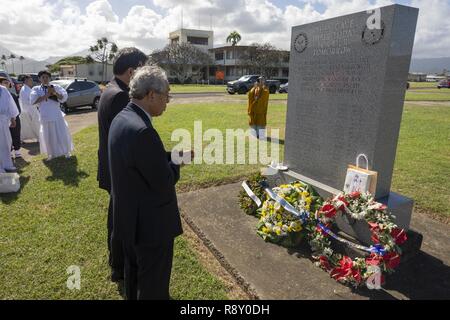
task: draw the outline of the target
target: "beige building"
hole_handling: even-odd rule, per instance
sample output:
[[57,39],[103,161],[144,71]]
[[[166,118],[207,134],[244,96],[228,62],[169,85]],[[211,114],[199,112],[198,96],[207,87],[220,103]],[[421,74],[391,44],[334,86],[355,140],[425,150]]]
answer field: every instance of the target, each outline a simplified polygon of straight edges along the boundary
[[206,50],[212,49],[214,46],[214,35],[213,31],[200,30],[188,29],[179,29],[169,34],[169,39],[171,44],[174,43],[189,43],[201,49]]
[[[249,50],[253,47],[247,46],[224,46],[209,50],[214,60],[214,66],[211,66],[209,72],[209,80],[212,81],[216,80],[217,71],[224,73],[224,81],[228,81],[235,80],[244,75],[253,74],[258,71],[252,70],[242,61],[242,57],[247,53],[245,52]],[[289,77],[289,52],[284,50],[286,58],[279,62],[278,66],[270,78],[274,80],[279,80],[283,82],[287,82]]]
[[[169,34],[169,39],[170,43],[189,43],[197,47],[208,51],[213,61],[213,65],[193,70],[195,75],[192,80],[195,82],[221,83],[237,79],[244,75],[251,74],[255,72],[244,65],[242,58],[245,52],[251,48],[250,46],[225,46],[214,48],[214,31],[187,29],[179,29]],[[287,59],[279,62],[279,66],[272,76],[271,79],[287,82],[289,75],[289,52],[285,50]],[[173,75],[169,75],[172,81],[174,81]]]
[[107,67],[106,76],[105,78],[104,71],[104,65],[98,62],[89,64],[67,65],[60,65],[60,77],[65,78],[85,78],[89,80],[94,81],[98,83],[105,81],[110,81],[113,77],[113,65],[108,63]]

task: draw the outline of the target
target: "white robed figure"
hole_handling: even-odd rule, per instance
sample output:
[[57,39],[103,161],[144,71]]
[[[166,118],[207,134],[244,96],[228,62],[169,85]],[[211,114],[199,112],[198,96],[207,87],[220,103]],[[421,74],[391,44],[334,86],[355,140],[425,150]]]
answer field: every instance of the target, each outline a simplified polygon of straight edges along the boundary
[[20,115],[21,123],[21,137],[22,141],[27,140],[34,140],[38,141],[40,132],[40,116],[37,107],[31,104],[30,101],[31,90],[33,85],[33,80],[30,76],[26,76],[24,80],[24,84],[20,92],[19,97],[20,106],[22,111]]
[[19,113],[18,109],[14,100],[6,87],[0,86],[0,173],[4,173],[8,171],[15,171],[16,169],[12,161],[11,155],[12,139],[10,131],[10,126],[14,128],[16,124],[15,120]]
[[33,88],[30,95],[30,104],[39,106],[41,128],[40,129],[40,153],[48,155],[48,160],[63,156],[69,158],[73,149],[73,145],[72,140],[67,123],[64,118],[65,114],[60,110],[60,104],[67,101],[68,95],[65,89],[58,85],[49,85],[51,75],[46,71],[42,71],[38,74],[42,85]]

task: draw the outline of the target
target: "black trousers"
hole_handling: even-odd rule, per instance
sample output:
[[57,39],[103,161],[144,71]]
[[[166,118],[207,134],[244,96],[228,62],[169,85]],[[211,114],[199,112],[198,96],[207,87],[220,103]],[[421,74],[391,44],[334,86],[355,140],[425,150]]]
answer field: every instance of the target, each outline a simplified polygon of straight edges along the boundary
[[10,128],[10,131],[12,139],[12,144],[13,150],[18,151],[21,149],[21,123],[19,115],[16,119],[16,127],[14,128]]
[[108,240],[109,260],[109,264],[112,270],[111,279],[114,283],[124,279],[124,257],[123,246],[122,241],[117,239],[114,235],[113,228],[113,212],[112,197],[110,197],[108,212],[108,222],[107,220],[108,237],[107,242]]
[[174,242],[172,241],[164,245],[152,246],[128,244],[124,243],[125,261],[125,294],[127,300],[170,300],[169,287],[172,267]]

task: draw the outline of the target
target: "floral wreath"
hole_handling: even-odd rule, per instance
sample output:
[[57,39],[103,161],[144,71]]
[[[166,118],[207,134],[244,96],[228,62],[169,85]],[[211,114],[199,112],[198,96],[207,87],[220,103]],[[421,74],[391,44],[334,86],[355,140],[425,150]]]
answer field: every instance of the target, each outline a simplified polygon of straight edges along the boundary
[[[313,252],[313,259],[318,260],[316,264],[329,273],[332,278],[344,284],[348,284],[358,287],[368,282],[374,275],[379,274],[380,284],[384,283],[384,273],[392,274],[400,262],[401,246],[407,239],[406,232],[394,223],[393,216],[388,213],[386,206],[375,201],[373,195],[356,192],[349,194],[343,194],[325,202],[316,214],[317,221],[308,226],[309,243]],[[369,225],[372,235],[371,239],[374,245],[366,250],[370,252],[369,257],[353,259],[334,252],[332,246],[331,238],[340,240],[330,229],[338,215],[344,215],[360,221],[365,220]]]
[[[246,191],[242,190],[239,194],[238,199],[239,204],[241,209],[248,215],[257,216],[259,207],[251,197],[249,197]],[[259,199],[264,199],[265,193],[263,186],[267,179],[259,173],[255,174],[246,182],[251,190],[254,192],[255,196]]]
[[293,182],[295,183],[285,185],[266,191],[268,199],[264,202],[260,211],[260,220],[257,229],[257,233],[266,241],[279,244],[288,247],[294,247],[298,245],[304,237],[306,231],[303,226],[312,218],[310,212],[314,212],[320,208],[322,203],[321,199],[310,186],[300,182]]

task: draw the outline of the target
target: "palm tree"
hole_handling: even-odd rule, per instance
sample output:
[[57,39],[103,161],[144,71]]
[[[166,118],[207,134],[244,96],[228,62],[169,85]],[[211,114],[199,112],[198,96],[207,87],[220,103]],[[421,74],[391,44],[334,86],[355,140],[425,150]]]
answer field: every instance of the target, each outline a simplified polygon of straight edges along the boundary
[[233,57],[236,63],[236,50],[235,48],[236,46],[242,39],[241,35],[236,31],[234,31],[230,33],[226,40],[227,43],[231,43],[233,48]]
[[6,64],[6,62],[8,58],[7,59],[6,55],[3,54],[1,57],[2,62],[1,63],[2,66],[5,71],[7,71]]
[[94,55],[94,59],[102,63],[103,67],[103,75],[105,82],[107,75],[108,62],[112,61],[118,51],[118,47],[115,43],[110,41],[105,37],[97,40],[96,45],[90,47],[91,55]]
[[23,61],[26,60],[25,57],[21,56],[20,55],[19,59],[21,62],[21,72],[23,75],[24,70],[23,72]]
[[12,61],[13,74],[15,74],[14,62],[14,58],[15,59],[17,58],[15,54],[11,53],[9,57],[7,58]]
[[233,47],[237,45],[242,39],[241,35],[236,31],[232,31],[228,37],[227,37],[226,41],[227,43],[231,43]]

